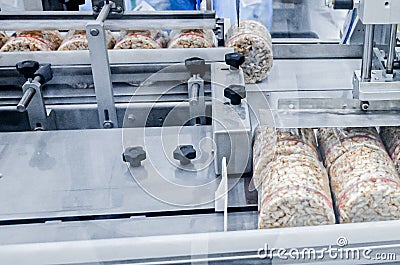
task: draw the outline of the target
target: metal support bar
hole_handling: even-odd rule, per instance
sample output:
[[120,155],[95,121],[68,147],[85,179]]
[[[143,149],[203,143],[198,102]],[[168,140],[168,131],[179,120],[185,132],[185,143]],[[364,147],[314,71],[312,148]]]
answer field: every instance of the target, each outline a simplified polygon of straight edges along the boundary
[[36,92],[37,91],[33,88],[31,87],[27,89],[23,95],[23,96],[17,106],[17,111],[20,112],[25,112],[31,101]]
[[[145,12],[127,11],[118,17],[112,16],[107,21],[103,21],[106,29],[134,30],[157,29],[168,27],[168,29],[187,29],[196,28],[211,29],[215,28],[215,11],[163,11]],[[59,30],[78,29],[84,28],[88,23],[92,23],[94,16],[92,12],[57,11],[55,12],[48,11],[44,12],[38,12],[33,11],[29,12],[0,12],[0,30],[44,30],[55,29]]]
[[204,89],[204,80],[198,75],[194,75],[193,77],[188,80],[189,105],[190,107],[190,119],[192,120],[196,120],[194,123],[197,124],[203,124],[203,126],[206,122],[205,118],[206,114],[206,109]]
[[226,233],[228,225],[227,221],[228,214],[227,210],[228,206],[228,185],[227,166],[227,162],[226,157],[222,157],[221,168],[222,169],[221,176],[221,181],[219,186],[216,192],[215,193],[215,211],[218,212],[223,212],[224,216],[224,230]]
[[369,25],[366,25],[365,34],[364,46],[362,64],[362,80],[365,81],[369,81],[371,78],[372,61],[373,55],[373,51],[374,31],[375,25],[371,24],[367,24]]
[[92,68],[92,72],[94,83],[98,108],[98,112],[100,127],[107,128],[112,128],[118,126],[117,116],[114,99],[112,82],[111,81],[111,73],[107,48],[105,32],[104,26],[104,22],[110,11],[110,4],[105,4],[95,22],[86,24],[86,32],[90,54]]
[[393,74],[393,67],[395,56],[396,51],[395,50],[397,42],[397,24],[392,24],[390,29],[390,33],[389,48],[387,59],[387,74]]
[[22,109],[19,105],[22,104],[28,113],[29,122],[32,130],[39,129],[48,129],[47,114],[45,106],[41,89],[41,85],[39,81],[40,77],[36,77],[33,81],[28,81],[24,84],[22,88],[24,97],[21,100],[21,101],[17,108]]

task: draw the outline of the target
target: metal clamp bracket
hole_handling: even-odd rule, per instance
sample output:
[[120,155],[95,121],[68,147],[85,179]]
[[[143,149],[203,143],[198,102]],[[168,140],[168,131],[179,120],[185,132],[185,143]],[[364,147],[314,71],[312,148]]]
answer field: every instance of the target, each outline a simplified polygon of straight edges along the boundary
[[113,90],[113,86],[111,80],[111,73],[105,34],[104,23],[111,9],[111,4],[105,4],[95,22],[89,23],[86,26],[86,33],[90,54],[92,68],[92,72],[98,108],[98,113],[100,126],[104,128],[112,128],[118,126],[117,116],[114,99]]

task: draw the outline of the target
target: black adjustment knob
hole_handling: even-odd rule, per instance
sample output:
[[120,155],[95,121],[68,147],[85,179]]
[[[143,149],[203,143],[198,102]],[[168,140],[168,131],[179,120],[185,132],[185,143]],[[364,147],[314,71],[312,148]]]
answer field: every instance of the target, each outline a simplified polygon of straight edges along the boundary
[[122,158],[124,162],[128,162],[132,167],[138,167],[141,165],[141,161],[145,160],[146,158],[146,153],[141,146],[138,146],[134,147],[130,147],[126,148],[123,154],[122,153]]
[[174,159],[179,160],[182,165],[186,165],[190,163],[192,159],[195,159],[196,157],[196,151],[192,145],[180,145],[173,151],[173,155]]
[[49,81],[53,78],[53,72],[52,74],[51,64],[45,64],[41,66],[40,67],[34,74],[34,77],[40,77],[40,82],[42,85]]
[[192,75],[199,74],[200,76],[204,76],[206,69],[205,60],[201,58],[197,57],[193,57],[185,60],[185,65],[187,69],[191,74]]
[[79,11],[79,5],[81,5],[85,4],[85,0],[59,0],[60,3],[65,5],[67,9],[67,11]]
[[351,10],[354,8],[354,1],[352,0],[335,0],[334,3],[333,7],[334,9]]
[[31,61],[30,60],[26,61],[19,62],[16,64],[16,68],[19,73],[23,75],[26,79],[30,78],[34,78],[35,71],[36,72],[39,68],[39,63],[36,61]]
[[230,85],[230,86],[224,89],[224,95],[225,97],[230,99],[232,105],[237,105],[241,104],[241,100],[245,98],[246,98],[246,93],[245,86],[241,85]]
[[226,64],[227,64],[234,68],[239,69],[239,66],[243,64],[245,60],[245,56],[239,53],[229,53],[225,55],[225,60]]

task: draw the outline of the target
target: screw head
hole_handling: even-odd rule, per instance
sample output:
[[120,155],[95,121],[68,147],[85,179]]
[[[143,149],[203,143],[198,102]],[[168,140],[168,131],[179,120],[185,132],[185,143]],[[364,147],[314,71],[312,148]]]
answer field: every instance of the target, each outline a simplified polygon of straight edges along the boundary
[[91,35],[94,36],[98,36],[99,34],[99,30],[97,29],[91,29],[90,32]]
[[106,121],[103,123],[103,127],[106,129],[114,128],[113,127],[113,123],[110,121]]
[[361,110],[365,111],[369,109],[369,102],[365,101],[363,102],[361,102]]
[[123,12],[123,8],[121,6],[117,6],[115,10],[116,10],[117,13],[122,13]]

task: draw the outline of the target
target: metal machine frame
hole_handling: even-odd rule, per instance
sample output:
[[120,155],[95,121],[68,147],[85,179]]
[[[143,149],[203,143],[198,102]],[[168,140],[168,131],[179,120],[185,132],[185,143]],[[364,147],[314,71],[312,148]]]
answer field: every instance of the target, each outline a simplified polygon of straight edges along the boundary
[[[274,42],[274,66],[266,82],[246,86],[247,96],[238,107],[231,106],[220,89],[230,85],[244,85],[242,72],[231,68],[223,62],[225,54],[233,52],[231,48],[158,50],[105,50],[104,29],[150,29],[162,27],[168,21],[170,28],[215,28],[215,13],[211,11],[134,13],[128,12],[117,18],[107,18],[112,6],[105,5],[96,18],[92,13],[74,12],[7,14],[0,14],[0,30],[15,29],[48,29],[48,24],[57,29],[79,29],[86,28],[90,51],[0,54],[0,80],[2,84],[11,86],[22,83],[14,68],[17,62],[29,59],[52,64],[54,76],[42,92],[46,108],[52,112],[55,130],[40,132],[10,132],[0,134],[0,184],[11,199],[13,190],[21,187],[17,180],[9,177],[21,168],[26,175],[36,176],[50,185],[42,190],[35,185],[36,179],[29,178],[25,185],[31,189],[20,193],[21,201],[7,202],[2,206],[5,213],[0,219],[0,261],[9,264],[33,263],[40,264],[131,263],[162,264],[198,262],[229,263],[233,260],[263,264],[294,264],[294,260],[260,259],[259,252],[267,244],[272,248],[321,248],[336,244],[339,237],[347,237],[350,248],[392,252],[400,255],[400,239],[395,231],[400,230],[400,221],[396,221],[263,230],[256,230],[257,216],[257,204],[250,196],[248,176],[236,177],[251,170],[251,144],[254,128],[260,124],[286,128],[382,126],[399,126],[400,102],[397,96],[386,98],[353,97],[352,77],[363,59],[363,74],[367,73],[370,60],[375,66],[383,67],[380,51],[375,49],[375,61],[369,54],[372,44],[342,46],[336,43],[300,42]],[[188,126],[182,135],[184,144],[192,144],[199,150],[203,138],[212,137],[217,147],[209,152],[211,164],[202,171],[183,172],[174,168],[177,162],[157,155],[158,135],[172,136],[191,117],[188,87],[186,83],[175,90],[167,90],[157,83],[144,91],[136,88],[156,72],[175,64],[183,69],[172,74],[161,71],[160,82],[180,82],[193,78],[183,66],[188,56],[204,58],[210,70],[204,77],[205,114],[220,122],[209,125]],[[217,180],[210,196],[216,198],[215,202],[197,206],[185,207],[162,203],[151,198],[131,179],[132,175],[146,181],[146,174],[156,172],[156,166],[162,167],[172,177],[179,176],[180,183],[201,183],[203,177]],[[151,159],[145,160],[141,168],[129,169],[119,156],[125,147],[120,145],[123,131],[120,127],[132,129],[131,145],[142,145],[143,133],[156,148],[153,152],[156,165],[151,165]],[[36,192],[43,201],[43,209],[30,212],[23,207],[24,200]],[[1,101],[0,111],[14,111],[21,96],[11,93]],[[155,127],[157,119],[166,117],[168,110],[176,108],[177,114],[160,128]],[[93,90],[65,87],[72,79],[76,83],[94,83]],[[331,260],[327,257],[322,260],[309,261],[308,264],[348,264],[348,260]],[[135,113],[150,113],[155,109],[153,121],[149,126],[148,116]],[[63,160],[47,164],[45,160],[62,155]],[[370,263],[366,258],[353,262],[357,264]],[[399,93],[395,83],[390,83],[395,93]],[[364,100],[368,100],[368,109],[362,108]],[[13,162],[19,155],[18,168]],[[370,41],[371,31],[365,34]],[[166,151],[171,156],[172,148]],[[35,161],[35,167],[28,164]]]

